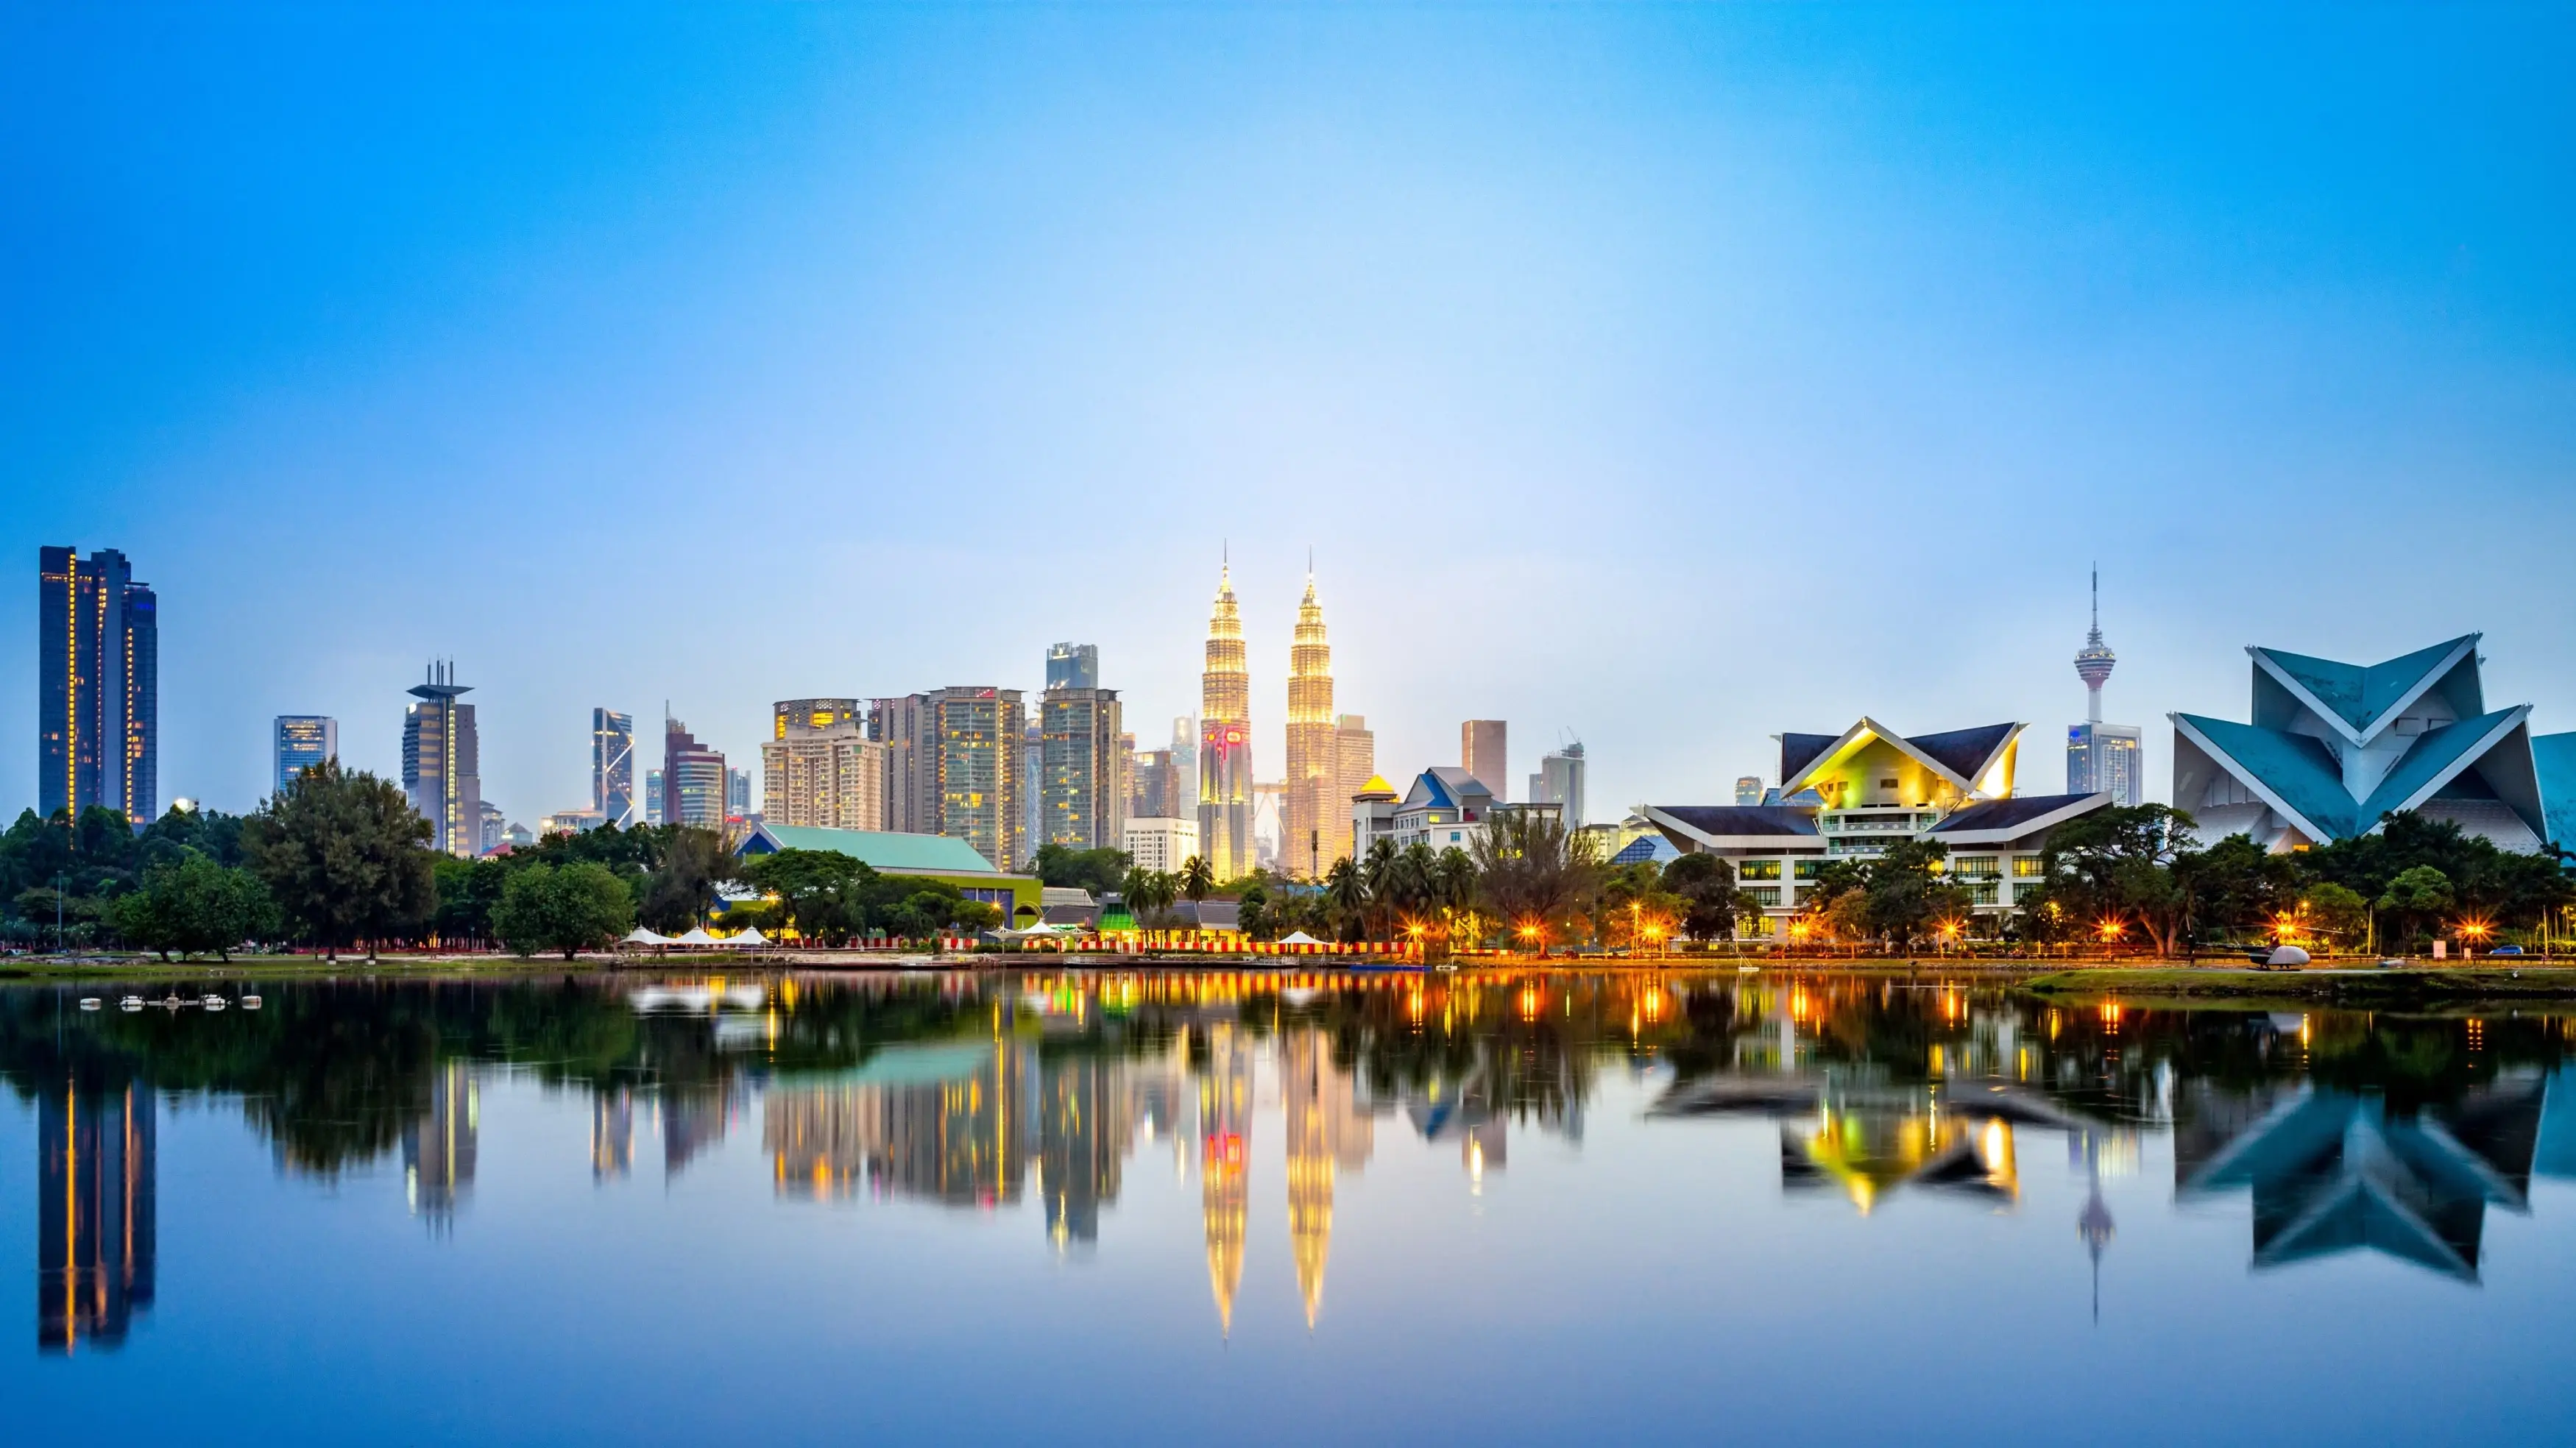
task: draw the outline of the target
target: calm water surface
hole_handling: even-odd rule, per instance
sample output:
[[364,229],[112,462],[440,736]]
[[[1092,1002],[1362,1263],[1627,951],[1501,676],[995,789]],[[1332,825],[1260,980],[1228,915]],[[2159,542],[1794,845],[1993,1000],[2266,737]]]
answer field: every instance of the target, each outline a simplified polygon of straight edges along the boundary
[[998,974],[942,977],[699,977],[256,985],[262,1008],[119,1010],[116,989],[0,991],[0,1246],[13,1252],[22,1337],[0,1360],[11,1442],[829,1441],[1022,1435],[1047,1441],[1594,1441],[1625,1435],[1932,1443],[2054,1435],[2104,1442],[2567,1441],[2576,1424],[2576,1081],[2564,1072],[2573,1015],[2524,1008],[2438,1015],[2050,1008],[1985,985],[1891,978],[1517,976],[1506,979]]

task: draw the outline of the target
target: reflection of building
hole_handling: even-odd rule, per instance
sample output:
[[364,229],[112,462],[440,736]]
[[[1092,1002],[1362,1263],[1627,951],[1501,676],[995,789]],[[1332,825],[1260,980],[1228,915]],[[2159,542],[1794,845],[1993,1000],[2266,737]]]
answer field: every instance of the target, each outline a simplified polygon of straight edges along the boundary
[[1299,1287],[1310,1329],[1315,1323],[1330,1246],[1336,1171],[1358,1172],[1368,1163],[1374,1141],[1372,1120],[1356,1109],[1354,1080],[1334,1064],[1329,1036],[1312,1029],[1291,1032],[1281,1047],[1281,1087],[1285,1136],[1289,1230]]
[[458,698],[472,686],[455,685],[453,664],[432,664],[423,683],[408,690],[418,701],[407,706],[402,744],[402,779],[413,810],[432,824],[431,848],[455,855],[471,856],[480,852],[482,821],[479,769],[479,744],[475,706],[460,703]]
[[1201,853],[1218,880],[1229,880],[1250,872],[1255,864],[1252,807],[1253,780],[1246,661],[1237,602],[1230,583],[1230,570],[1223,570],[1206,641],[1197,767]]
[[[1802,1071],[1782,1073],[1724,1073],[1678,1087],[1651,1110],[1654,1117],[1761,1116],[1780,1121],[1783,1189],[1840,1188],[1864,1214],[1900,1188],[2011,1204],[2020,1196],[2016,1130],[2028,1126],[2072,1132],[2091,1130],[2095,1125],[2028,1089],[1980,1079],[1953,1089],[1852,1081]],[[1794,1050],[1785,1048],[1780,1060],[1794,1059]]]
[[40,1351],[68,1352],[85,1339],[107,1347],[122,1343],[134,1313],[153,1301],[156,1261],[156,1135],[153,1097],[148,1089],[132,1086],[114,1094],[83,1095],[68,1081],[58,1090],[38,1094],[37,1249],[37,1331]]
[[451,1224],[456,1209],[471,1189],[475,1171],[479,1125],[479,1084],[464,1061],[452,1060],[436,1068],[431,1075],[428,1109],[405,1125],[401,1145],[407,1197],[411,1210],[436,1229]]
[[627,1177],[632,1171],[635,1139],[633,1094],[628,1088],[619,1088],[594,1092],[591,1137],[591,1163],[595,1182]]
[[824,1197],[866,1189],[962,1207],[988,1207],[1018,1201],[1031,1149],[1032,1120],[1038,1113],[1034,1049],[1007,1039],[883,1051],[852,1077],[822,1087],[775,1087],[763,1096],[763,1139],[780,1193]]
[[1132,1126],[1118,1062],[1087,1054],[1043,1064],[1039,1073],[1037,1114],[1039,1178],[1049,1238],[1060,1250],[1070,1242],[1089,1244],[1097,1240],[1101,1207],[1115,1202],[1120,1188],[1121,1166]]
[[729,1130],[734,1102],[730,1088],[718,1087],[683,1093],[664,1091],[658,1105],[663,1141],[665,1179],[677,1177],[694,1159],[721,1144]]
[[273,791],[283,793],[304,770],[337,758],[337,721],[327,716],[299,716],[275,716],[273,728]]
[[1319,879],[1330,865],[1347,854],[1347,832],[1343,825],[1349,799],[1339,794],[1341,780],[1333,706],[1334,688],[1327,632],[1310,570],[1293,635],[1287,696],[1285,798],[1282,864],[1291,875]]
[[116,549],[95,550],[86,561],[69,547],[42,547],[40,553],[39,810],[46,815],[101,805],[121,811],[138,826],[155,818],[157,759],[157,598],[150,586],[133,582],[128,559]]
[[1199,1082],[1203,1224],[1211,1288],[1220,1317],[1221,1331],[1230,1336],[1232,1307],[1241,1280],[1247,1216],[1250,1137],[1253,1114],[1253,1065],[1250,1049],[1230,1023],[1211,1027],[1208,1060]]
[[2546,1076],[2532,1072],[2504,1076],[2436,1112],[2394,1113],[2384,1097],[2331,1090],[2282,1090],[2267,1109],[2215,1145],[2200,1121],[2176,1131],[2177,1196],[2197,1196],[2250,1188],[2253,1201],[2253,1265],[2260,1269],[2356,1249],[2376,1250],[2463,1280],[2477,1280],[2485,1208],[2492,1203],[2523,1214],[2542,1116]]
[[2194,815],[2205,838],[2243,831],[2273,849],[2291,849],[2370,832],[2385,813],[2409,811],[2453,823],[2508,850],[2536,850],[2547,828],[2524,704],[2488,711],[2482,691],[2476,633],[2367,668],[2252,646],[2252,718],[2246,724],[2175,713],[2174,805]]

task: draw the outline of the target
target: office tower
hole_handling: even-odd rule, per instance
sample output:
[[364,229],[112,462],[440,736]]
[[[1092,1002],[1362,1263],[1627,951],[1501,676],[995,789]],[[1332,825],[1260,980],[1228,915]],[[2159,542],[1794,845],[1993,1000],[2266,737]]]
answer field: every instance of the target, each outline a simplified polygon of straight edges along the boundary
[[1247,673],[1237,600],[1230,584],[1230,568],[1222,571],[1206,641],[1198,754],[1199,816],[1202,854],[1216,879],[1229,881],[1255,868],[1251,787],[1253,783]]
[[2116,666],[2116,656],[2105,643],[2099,624],[2097,569],[2092,577],[2092,624],[2085,647],[2077,655],[2073,665],[2088,689],[2087,722],[2069,728],[2067,754],[2067,793],[2075,794],[2111,793],[2115,805],[2134,807],[2142,802],[2142,732],[2138,727],[2102,723],[2101,691]]
[[888,828],[885,794],[887,745],[868,738],[863,720],[846,718],[819,728],[791,721],[784,736],[762,744],[764,820],[774,825],[880,831]]
[[450,1229],[455,1211],[471,1189],[477,1165],[479,1129],[479,1082],[465,1061],[451,1060],[433,1069],[427,1109],[404,1125],[401,1142],[407,1200],[413,1214],[422,1218],[434,1233]]
[[1355,798],[1366,789],[1368,781],[1376,774],[1373,733],[1368,729],[1365,716],[1354,714],[1337,715],[1335,731],[1336,782],[1334,792],[1334,821],[1328,827],[1338,832],[1340,849],[1344,855],[1355,854],[1352,805]]
[[1043,731],[1040,716],[1043,709],[1024,718],[1020,759],[1020,788],[1017,795],[1022,828],[1028,849],[1033,852],[1046,838],[1042,807],[1044,768]]
[[1135,868],[1159,872],[1176,872],[1190,858],[1200,853],[1196,818],[1131,816],[1124,822],[1121,848],[1130,855]]
[[111,1348],[125,1340],[133,1315],[153,1303],[157,1263],[156,1201],[157,1139],[154,1093],[147,1087],[132,1084],[104,1093],[83,1090],[75,1081],[63,1080],[32,1093],[37,1117],[34,1205],[37,1222],[37,1331],[39,1352],[67,1354],[84,1341]]
[[720,829],[725,821],[729,780],[724,754],[696,741],[684,724],[666,715],[664,761],[662,776],[662,814],[665,823]]
[[1173,813],[1195,815],[1199,793],[1197,764],[1198,722],[1196,716],[1179,716],[1174,719],[1171,746],[1173,760],[1175,797],[1184,804]]
[[1533,803],[1553,803],[1561,806],[1564,823],[1569,830],[1580,828],[1583,823],[1585,756],[1580,741],[1564,745],[1559,750],[1542,756],[1540,770],[1529,777],[1529,801]]
[[73,547],[44,547],[40,550],[39,659],[39,808],[46,816],[64,810],[75,816],[95,804],[118,810],[137,826],[154,820],[157,791],[157,600],[149,586],[133,582],[129,561],[116,549],[97,550],[84,561]]
[[1462,768],[1486,787],[1498,804],[1508,799],[1506,722],[1498,720],[1469,720],[1462,723]]
[[1098,651],[1096,645],[1087,644],[1057,643],[1049,648],[1046,658],[1045,687],[1050,690],[1061,688],[1094,689],[1099,687]]
[[1285,867],[1292,874],[1316,879],[1347,852],[1348,799],[1336,800],[1340,781],[1333,707],[1334,691],[1327,632],[1310,569],[1293,636],[1287,692],[1285,811],[1282,850]]
[[432,825],[431,848],[467,858],[481,852],[482,817],[479,772],[479,746],[475,707],[458,701],[472,686],[455,685],[453,663],[432,663],[423,683],[407,691],[418,701],[407,706],[402,747],[402,779],[413,809]]
[[624,826],[632,823],[634,800],[632,719],[629,715],[603,708],[594,708],[591,728],[593,748],[592,771],[592,808],[603,822]]
[[1121,818],[1134,812],[1132,807],[1136,799],[1136,776],[1141,762],[1133,731],[1121,731],[1115,747]]
[[1041,763],[1041,842],[1081,850],[1123,847],[1126,790],[1120,748],[1121,706],[1115,690],[1071,686],[1045,690],[1040,703]]
[[646,772],[645,805],[645,824],[657,826],[665,824],[664,811],[665,791],[663,785],[663,770],[651,769]]
[[812,698],[778,701],[773,704],[773,739],[785,739],[791,726],[799,725],[811,729],[823,729],[845,722],[863,722],[866,716],[866,702],[856,698]]
[[1172,749],[1145,751],[1135,756],[1129,779],[1127,813],[1129,818],[1189,818],[1195,831],[1195,802],[1179,786],[1179,769]]
[[999,870],[1016,872],[1028,859],[1022,759],[1026,736],[1023,696],[1019,690],[961,686],[876,701],[871,710],[869,734],[886,745],[888,827],[898,832],[938,834],[964,839]]
[[726,810],[728,818],[736,819],[745,818],[752,813],[751,776],[749,770],[728,768],[726,775]]
[[1734,803],[1738,806],[1757,806],[1763,803],[1765,788],[1762,778],[1758,776],[1739,776],[1735,782],[1734,793]]
[[337,758],[337,728],[335,719],[325,716],[276,716],[273,725],[273,790],[280,793],[285,792],[303,770]]

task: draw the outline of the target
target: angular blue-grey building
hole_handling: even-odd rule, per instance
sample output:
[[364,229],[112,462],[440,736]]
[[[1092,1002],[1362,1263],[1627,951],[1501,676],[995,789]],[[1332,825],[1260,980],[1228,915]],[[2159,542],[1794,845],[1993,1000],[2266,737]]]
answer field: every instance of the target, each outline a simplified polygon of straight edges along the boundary
[[2480,680],[2479,634],[2473,634],[2367,667],[2252,646],[2252,716],[2249,724],[2175,712],[2173,802],[2196,818],[2204,840],[2241,832],[2273,850],[2285,850],[2368,833],[2387,813],[2407,811],[2451,822],[2508,850],[2536,852],[2550,833],[2527,720],[2529,704],[2489,709]]

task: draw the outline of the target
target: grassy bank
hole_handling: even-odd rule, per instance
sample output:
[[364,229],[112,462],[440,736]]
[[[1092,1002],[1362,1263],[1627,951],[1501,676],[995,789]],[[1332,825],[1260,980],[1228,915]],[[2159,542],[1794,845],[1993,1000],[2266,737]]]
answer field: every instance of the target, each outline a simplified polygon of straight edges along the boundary
[[2018,989],[2043,997],[2075,1003],[2113,1001],[2132,1005],[2208,1003],[2214,1001],[2253,1005],[2268,1002],[2370,1006],[2426,1005],[2449,1001],[2516,999],[2561,1000],[2576,1005],[2576,967],[2434,968],[2263,970],[2204,968],[2097,968],[2059,971],[2020,982]]

